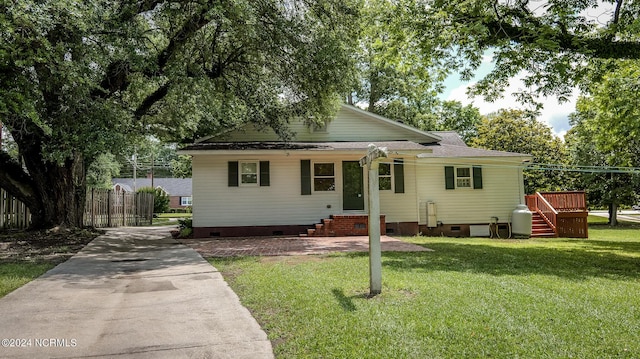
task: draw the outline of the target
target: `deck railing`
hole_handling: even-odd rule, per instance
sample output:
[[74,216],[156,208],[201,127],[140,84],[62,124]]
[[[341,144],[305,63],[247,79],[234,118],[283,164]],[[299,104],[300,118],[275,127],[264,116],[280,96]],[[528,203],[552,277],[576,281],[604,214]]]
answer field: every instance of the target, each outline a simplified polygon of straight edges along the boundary
[[540,192],[540,195],[558,212],[587,212],[585,191],[570,191],[568,192]]
[[570,191],[568,192],[538,192],[533,195],[526,195],[526,201],[527,205],[532,212],[537,212],[547,223],[554,231],[558,237],[581,238],[588,238],[588,233],[586,197],[585,192],[581,191]]

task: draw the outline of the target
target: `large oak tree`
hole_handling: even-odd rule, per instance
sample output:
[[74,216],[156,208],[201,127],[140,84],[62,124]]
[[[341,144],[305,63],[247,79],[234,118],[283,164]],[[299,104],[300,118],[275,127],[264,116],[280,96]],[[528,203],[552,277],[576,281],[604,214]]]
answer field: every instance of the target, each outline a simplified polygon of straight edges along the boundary
[[336,98],[350,83],[352,25],[356,23],[356,8],[341,0],[142,0],[134,1],[90,0],[80,1],[66,0],[44,1],[17,0],[0,2],[0,120],[10,132],[19,149],[19,160],[0,150],[0,186],[30,207],[34,227],[81,226],[86,187],[86,168],[100,154],[121,146],[135,136],[153,134],[160,138],[173,140],[196,137],[246,121],[273,128],[286,139],[288,119],[297,116],[319,120],[329,117]]

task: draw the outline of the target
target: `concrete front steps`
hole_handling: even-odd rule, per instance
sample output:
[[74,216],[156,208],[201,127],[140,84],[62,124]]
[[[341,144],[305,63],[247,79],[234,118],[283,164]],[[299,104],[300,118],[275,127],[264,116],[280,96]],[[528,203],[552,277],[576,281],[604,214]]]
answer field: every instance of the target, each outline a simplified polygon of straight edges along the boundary
[[534,212],[532,215],[532,232],[531,237],[543,238],[545,237],[549,238],[558,237],[554,231],[538,213]]

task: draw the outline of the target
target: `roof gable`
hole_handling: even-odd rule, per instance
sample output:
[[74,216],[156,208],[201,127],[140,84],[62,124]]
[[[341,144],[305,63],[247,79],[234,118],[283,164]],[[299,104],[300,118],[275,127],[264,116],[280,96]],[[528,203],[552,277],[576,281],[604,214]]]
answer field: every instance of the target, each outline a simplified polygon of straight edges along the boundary
[[[315,130],[306,125],[303,120],[295,120],[290,123],[290,129],[295,133],[293,141],[312,142],[361,141],[393,141],[406,140],[418,143],[435,143],[441,140],[439,136],[422,131],[412,127],[360,109],[350,105],[341,105],[339,111],[331,121],[327,123],[326,129]],[[260,132],[254,125],[248,124],[239,129],[202,139],[197,142],[276,142],[281,140],[270,128]]]

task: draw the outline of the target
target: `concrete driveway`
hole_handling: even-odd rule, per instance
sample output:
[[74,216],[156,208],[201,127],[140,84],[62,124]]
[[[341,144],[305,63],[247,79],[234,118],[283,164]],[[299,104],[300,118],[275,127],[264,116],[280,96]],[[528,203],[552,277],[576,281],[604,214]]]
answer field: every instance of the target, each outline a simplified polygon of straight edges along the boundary
[[273,358],[272,348],[267,336],[217,271],[194,250],[168,237],[168,229],[159,227],[113,229],[93,241],[71,259],[21,288],[0,299],[0,358],[76,358],[80,357],[159,358]]

